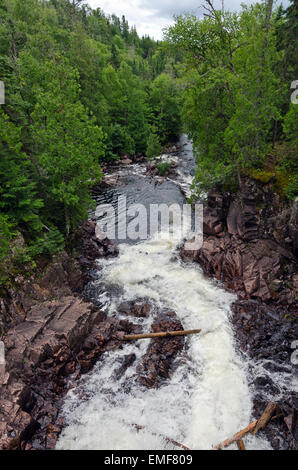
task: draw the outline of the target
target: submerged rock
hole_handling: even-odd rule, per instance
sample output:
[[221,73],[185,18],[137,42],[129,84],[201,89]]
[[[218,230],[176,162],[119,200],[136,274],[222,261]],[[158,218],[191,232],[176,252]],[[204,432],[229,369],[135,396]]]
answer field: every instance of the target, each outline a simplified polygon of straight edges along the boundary
[[137,317],[148,317],[148,316],[153,314],[156,309],[156,308],[149,299],[145,299],[139,298],[141,299],[137,299],[130,301],[123,302],[119,305],[118,310],[120,313]]

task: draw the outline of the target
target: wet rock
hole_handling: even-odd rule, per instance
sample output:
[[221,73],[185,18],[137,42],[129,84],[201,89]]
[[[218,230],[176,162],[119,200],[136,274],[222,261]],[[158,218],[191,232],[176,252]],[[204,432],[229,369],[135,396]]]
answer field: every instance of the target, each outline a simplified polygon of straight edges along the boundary
[[[261,376],[252,371],[255,394],[254,399],[254,415],[257,419],[264,410],[270,398],[277,401],[280,409],[281,417],[280,421],[271,421],[263,431],[275,449],[295,449],[298,436],[298,427],[295,421],[290,436],[284,420],[289,415],[297,416],[298,393],[293,391],[281,390],[274,379],[282,374],[294,377],[297,373],[297,366],[291,362],[292,351],[291,346],[294,340],[298,335],[298,326],[296,313],[285,317],[284,310],[275,310],[272,306],[268,306],[259,300],[237,300],[233,306],[233,323],[239,347],[246,354],[255,360],[258,364],[262,363],[265,373]],[[284,395],[280,399],[282,391]]]
[[[25,322],[21,323],[7,333],[4,339],[6,350],[6,381],[0,388],[0,437],[0,449],[8,449],[12,444],[18,448],[26,446],[29,440],[29,445],[34,448],[50,449],[54,447],[62,427],[56,423],[60,407],[59,398],[67,391],[68,377],[75,374],[77,379],[80,374],[88,372],[103,353],[120,347],[122,343],[121,339],[117,339],[116,333],[122,331],[126,334],[139,332],[140,327],[134,325],[128,321],[120,321],[114,318],[106,319],[104,315],[93,309],[91,305],[83,302],[78,298],[68,297],[59,301],[47,302],[42,306],[34,306],[28,314]],[[133,357],[127,358],[121,372],[133,362]],[[12,430],[14,434],[14,441],[12,442]]]
[[154,305],[148,300],[150,299],[144,299],[140,298],[132,301],[123,302],[119,305],[118,310],[121,313],[126,315],[130,315],[136,317],[147,317],[153,313],[155,309]]
[[[117,340],[114,336],[117,331],[129,333],[139,330],[128,321],[122,323],[115,319],[106,319],[104,315],[91,304],[84,303],[76,294],[81,292],[88,278],[84,274],[85,269],[91,267],[99,256],[115,256],[119,253],[116,245],[106,238],[99,240],[95,233],[95,224],[89,221],[82,225],[75,236],[79,247],[76,260],[64,252],[51,259],[41,259],[34,276],[29,279],[19,275],[15,280],[15,285],[5,291],[0,301],[0,325],[6,333],[1,339],[5,342],[6,368],[0,388],[0,449],[50,449],[54,447],[62,426],[57,420],[61,403],[58,399],[67,391],[69,375],[76,378],[91,368],[102,353],[121,346],[121,340]],[[86,259],[86,263],[79,264],[82,259]]]
[[[175,359],[184,346],[184,337],[179,336],[167,339],[162,338],[151,339],[146,354],[142,357],[137,367],[137,371],[138,381],[148,388],[156,388],[167,379],[172,372],[175,364]],[[152,331],[156,332],[173,330],[177,331],[183,329],[181,322],[178,319],[175,312],[165,309],[159,313],[156,320],[152,326]]]
[[[272,207],[272,194],[266,192],[249,181],[244,187],[241,194],[235,196],[210,193],[208,197],[208,202],[204,209],[204,240],[201,248],[191,249],[194,239],[188,240],[181,250],[181,257],[184,261],[199,262],[207,274],[215,277],[246,298],[258,298],[264,301],[273,301],[293,308],[298,291],[296,285],[297,260],[288,243],[284,243],[285,236],[296,224],[292,222],[297,217],[295,205],[292,210],[281,208],[282,218],[278,217],[280,207]],[[277,226],[280,234],[280,244],[277,240]],[[291,219],[284,217],[290,213],[293,215]],[[277,211],[277,216],[273,218],[273,210]],[[267,214],[272,216],[264,219]]]
[[200,253],[201,245],[201,239],[195,235],[193,235],[190,239],[186,241],[182,248],[180,252],[180,255],[183,261],[188,262],[194,262],[198,261]]
[[125,356],[124,357],[121,365],[115,372],[115,379],[118,380],[122,377],[128,368],[134,363],[136,359],[136,355],[133,353]]

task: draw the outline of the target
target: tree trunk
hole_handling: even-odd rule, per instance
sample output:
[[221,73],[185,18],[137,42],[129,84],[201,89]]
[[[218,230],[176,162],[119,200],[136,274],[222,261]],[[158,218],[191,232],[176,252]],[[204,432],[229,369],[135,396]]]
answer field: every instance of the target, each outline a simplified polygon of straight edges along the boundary
[[127,335],[123,335],[122,339],[125,340],[133,340],[149,338],[167,338],[177,336],[181,336],[199,333],[202,330],[198,329],[194,329],[196,330],[191,330],[171,331],[163,332],[151,333],[143,334]]
[[246,450],[244,443],[242,439],[239,439],[237,442],[237,446],[239,450]]

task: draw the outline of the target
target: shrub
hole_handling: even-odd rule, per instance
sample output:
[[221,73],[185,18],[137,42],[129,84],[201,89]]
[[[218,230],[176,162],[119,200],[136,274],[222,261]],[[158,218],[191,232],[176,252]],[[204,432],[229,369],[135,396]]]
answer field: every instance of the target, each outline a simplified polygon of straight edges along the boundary
[[168,162],[161,162],[157,164],[157,166],[158,172],[160,176],[164,176],[166,173],[166,172],[170,170],[171,166],[172,165]]

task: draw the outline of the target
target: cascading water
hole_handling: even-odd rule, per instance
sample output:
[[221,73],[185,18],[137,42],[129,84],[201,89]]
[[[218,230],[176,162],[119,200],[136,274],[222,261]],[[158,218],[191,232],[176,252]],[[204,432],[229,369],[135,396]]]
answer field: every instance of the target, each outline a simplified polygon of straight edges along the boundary
[[[175,228],[169,233],[165,231],[136,244],[120,243],[120,256],[116,259],[100,261],[101,269],[92,287],[93,294],[110,315],[118,316],[117,307],[122,301],[140,298],[148,298],[160,307],[168,307],[175,311],[185,329],[202,329],[202,334],[187,337],[184,351],[176,360],[176,368],[172,376],[157,389],[149,389],[134,380],[138,361],[146,351],[150,340],[144,340],[124,344],[122,349],[104,354],[90,373],[83,377],[77,386],[68,392],[64,405],[63,412],[67,424],[57,444],[57,449],[178,449],[161,436],[166,436],[193,449],[209,449],[249,424],[251,417],[252,397],[247,378],[247,365],[244,358],[237,354],[232,328],[229,321],[231,304],[235,296],[226,292],[215,282],[206,278],[198,265],[182,263],[175,254],[179,242],[188,234],[190,227],[185,225],[183,234],[177,235]],[[113,200],[113,194],[127,192],[143,177],[139,192],[134,190],[131,200],[149,203],[156,199],[180,203],[184,201],[177,186],[169,182],[156,187],[143,176],[131,174],[131,179],[124,175],[124,184],[119,186],[116,191],[104,196],[105,200]],[[127,354],[136,354],[136,359],[119,380],[114,375]],[[246,448],[269,449],[269,444],[259,437],[249,436],[246,440]],[[150,331],[153,318],[134,318],[142,327],[144,332]],[[183,179],[184,172],[180,170],[180,181],[185,187],[188,175]],[[134,424],[142,426],[140,430],[135,429]]]

